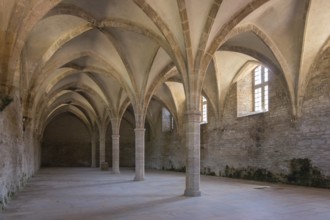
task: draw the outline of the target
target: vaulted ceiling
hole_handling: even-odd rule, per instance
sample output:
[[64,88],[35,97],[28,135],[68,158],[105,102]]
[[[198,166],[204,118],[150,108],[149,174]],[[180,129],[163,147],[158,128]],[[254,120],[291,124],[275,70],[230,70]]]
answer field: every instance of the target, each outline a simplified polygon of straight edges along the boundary
[[91,129],[113,118],[121,118],[130,103],[136,114],[151,115],[146,113],[158,102],[164,104],[174,115],[179,124],[187,104],[187,100],[194,91],[201,91],[207,96],[216,115],[220,115],[229,88],[236,81],[243,70],[262,63],[283,76],[291,99],[293,114],[298,114],[308,80],[315,69],[319,60],[329,56],[330,30],[328,22],[330,18],[330,1],[324,0],[168,0],[55,0],[51,1],[1,0],[0,43],[1,70],[0,75],[2,88],[19,88],[23,103],[24,115],[36,119],[37,127],[44,127],[55,116],[64,112],[70,112],[76,115]]

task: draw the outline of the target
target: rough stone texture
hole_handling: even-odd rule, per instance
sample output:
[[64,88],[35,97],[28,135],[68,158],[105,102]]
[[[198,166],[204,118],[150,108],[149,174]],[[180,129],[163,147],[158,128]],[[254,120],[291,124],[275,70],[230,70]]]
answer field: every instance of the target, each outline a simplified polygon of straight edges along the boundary
[[63,114],[54,119],[47,127],[44,134],[42,145],[42,166],[91,166],[91,138],[89,133],[87,129],[79,119],[74,116],[70,114]]
[[280,79],[271,74],[270,79],[270,94],[269,98],[270,108],[269,112],[237,118],[237,89],[234,85],[230,91],[226,102],[222,122],[222,127],[213,129],[207,126],[202,129],[206,139],[203,151],[203,169],[204,173],[213,172],[218,175],[223,175],[226,166],[237,168],[253,167],[262,168],[276,172],[286,172],[287,162],[284,161],[289,159],[290,152],[294,145],[292,139],[288,138],[289,134],[295,131],[291,123],[290,110],[290,106],[288,100],[288,95],[283,88]]
[[36,152],[32,134],[26,134],[30,131],[27,128],[24,135],[23,131],[22,114],[20,110],[21,106],[17,95],[16,93],[12,103],[7,106],[0,114],[0,210],[5,206],[11,196],[20,189],[33,174],[38,166],[34,160]]
[[[128,104],[132,104],[131,114],[137,116],[137,123],[125,122],[123,126],[125,130],[121,136],[121,166],[134,166],[136,162],[144,167],[142,143],[144,138],[134,141],[133,128],[143,128],[146,107],[153,96],[171,109],[178,121],[182,119],[181,113],[195,105],[190,101],[199,96],[203,86],[209,90],[204,92],[209,98],[216,112],[210,118],[211,123],[202,126],[202,145],[200,150],[199,125],[191,125],[180,138],[188,153],[182,154],[177,142],[160,143],[164,140],[154,140],[155,145],[149,149],[148,154],[155,162],[152,152],[163,159],[154,166],[172,168],[187,166],[187,171],[196,174],[195,183],[199,183],[199,152],[202,156],[202,172],[210,174],[241,177],[241,173],[255,172],[284,179],[283,175],[298,176],[292,172],[300,172],[304,162],[318,176],[329,175],[329,127],[325,123],[329,122],[329,81],[325,73],[312,79],[311,88],[305,89],[306,82],[316,69],[324,65],[329,70],[328,27],[330,1],[287,1],[284,7],[281,1],[254,0],[249,3],[232,5],[224,1],[181,1],[177,4],[167,1],[102,1],[98,4],[92,4],[87,0],[64,2],[58,0],[46,1],[2,0],[0,11],[0,90],[6,94],[17,88],[22,96],[16,96],[13,112],[3,114],[3,120],[8,120],[1,128],[1,140],[4,172],[11,172],[0,183],[11,184],[11,174],[16,178],[28,176],[38,167],[39,149],[36,131],[30,131],[29,125],[22,126],[23,113],[40,126],[59,112],[70,110],[79,117],[88,118],[86,125],[92,131],[97,122],[106,122],[105,118],[120,117]],[[225,105],[221,102],[239,71],[229,61],[240,65],[252,58],[283,72],[286,83],[282,84],[282,80],[275,79],[271,96],[271,112],[240,118],[235,117],[237,113],[236,88],[232,87]],[[106,137],[99,133],[98,163],[106,160]],[[208,71],[208,65],[218,52],[225,50],[237,53],[220,55],[219,60],[213,59],[216,69]],[[301,118],[292,118],[291,109],[297,108],[300,114],[301,101],[305,98]],[[222,105],[226,108],[220,126],[213,124],[222,112]],[[212,74],[210,82],[203,83],[204,73]],[[217,65],[221,59],[230,65]],[[252,56],[243,58],[240,53]],[[291,104],[287,101],[289,96],[292,100]],[[19,186],[19,180],[12,184]],[[183,83],[178,87],[174,82]],[[16,172],[17,167],[23,168]]]
[[330,76],[329,71],[317,75],[313,78],[311,80],[308,86],[304,101],[302,112],[302,116],[299,122],[299,132],[297,140],[297,149],[303,156],[301,157],[307,157],[311,159],[314,165],[320,169],[325,175],[330,176],[330,105]]
[[185,154],[186,156],[183,139],[178,135],[176,131],[162,132],[162,126],[155,126],[156,130],[154,132],[154,137],[152,137],[150,141],[146,142],[145,156],[146,158],[146,168],[178,171],[185,171]]
[[135,130],[134,128],[135,136],[135,170],[136,174],[135,175],[135,179],[136,181],[140,181],[144,180],[145,176],[145,129],[143,128],[136,128]]
[[119,155],[120,155],[119,148],[119,142],[120,136],[118,135],[112,135],[112,147],[113,145],[112,152],[113,150],[112,157],[112,172],[116,174],[119,174],[120,172],[120,163],[119,165],[120,160]]
[[[43,151],[42,158],[43,165],[50,166],[91,166],[91,138],[86,128],[76,117],[69,114],[66,114],[58,119],[56,119],[50,123],[45,132],[43,143],[43,148],[46,147]],[[134,128],[131,123],[123,119],[120,128],[120,167],[135,167],[135,141]],[[110,168],[112,161],[112,132],[111,125],[109,123],[105,137],[105,162],[107,162]],[[99,167],[100,160],[99,159],[99,138],[97,138],[96,149],[96,163]],[[147,135],[150,132],[146,132]]]
[[237,103],[239,103],[237,106],[237,116],[242,116],[250,114],[253,110],[253,74],[248,74],[247,76],[237,82],[237,90],[238,88],[237,95]]
[[311,160],[312,165],[321,170],[324,175],[329,175],[329,169],[330,165],[329,156],[330,151],[329,138],[329,126],[327,122],[330,122],[329,105],[329,88],[325,85],[329,85],[329,77],[325,74],[312,80],[309,91],[308,89],[302,117],[295,120],[291,115],[288,95],[280,77],[275,77],[275,75],[270,75],[270,111],[265,113],[238,118],[236,116],[236,94],[237,88],[234,86],[231,90],[227,101],[223,119],[223,128],[214,130],[205,126],[203,130],[207,139],[202,160],[204,173],[213,173],[226,176],[226,167],[232,167],[239,170],[248,168],[261,169],[267,170],[274,175],[288,175],[290,172],[290,161],[295,158],[307,158]]
[[109,166],[112,164],[112,133],[111,124],[109,124],[107,130],[105,140],[106,141],[105,146],[105,161],[108,162]]
[[[326,183],[319,186],[329,186],[330,149],[330,111],[330,95],[329,90],[330,76],[327,72],[318,75],[312,79],[308,87],[301,117],[297,119],[292,117],[288,93],[280,76],[270,74],[270,91],[269,100],[270,108],[269,112],[241,117],[237,117],[237,89],[236,85],[231,88],[226,101],[221,126],[216,126],[214,114],[209,110],[209,123],[201,126],[201,173],[212,175],[217,175],[242,178],[247,178],[271,181],[278,181],[296,183],[288,180],[288,176],[292,175],[292,160],[300,158],[310,160],[311,172],[315,169],[318,173],[315,177]],[[149,168],[175,170],[184,165],[184,155],[177,140],[172,137],[176,135],[169,133],[165,133],[148,143],[146,151],[146,163]]]
[[106,163],[106,134],[107,130],[102,125],[99,131],[99,151],[100,165],[102,168],[102,165],[105,161]]
[[[129,122],[123,119],[120,128],[120,166],[123,167],[134,167],[135,165],[135,139],[134,128],[134,124]],[[108,143],[111,143],[111,135],[109,138],[110,142]],[[111,161],[111,157],[107,157],[110,159]]]

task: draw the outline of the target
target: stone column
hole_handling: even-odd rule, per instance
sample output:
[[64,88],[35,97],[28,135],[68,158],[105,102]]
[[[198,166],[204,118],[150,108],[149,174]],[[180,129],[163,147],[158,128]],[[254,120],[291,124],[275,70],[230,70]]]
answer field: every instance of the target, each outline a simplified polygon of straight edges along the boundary
[[143,128],[137,128],[133,131],[135,131],[135,175],[136,173],[134,181],[143,181],[145,176],[145,163],[144,159],[145,137],[145,129]]
[[41,135],[37,133],[35,137],[35,147],[34,145],[36,152],[35,151],[36,157],[34,161],[35,163],[35,171],[39,170],[41,166],[41,151],[42,135]]
[[106,130],[105,125],[104,127],[100,129],[99,137],[100,139],[99,138],[100,150],[100,169],[103,171],[108,170],[108,165],[105,159],[105,140]]
[[120,120],[121,122],[120,118],[111,118],[112,132],[112,170],[114,174],[119,174],[120,172],[120,155],[119,142],[120,138],[119,134]]
[[96,167],[96,135],[94,130],[93,133],[91,137],[91,167],[94,168]]
[[115,134],[113,135],[112,136],[112,170],[114,174],[119,174],[120,172],[120,165],[119,160],[120,162],[119,151],[119,144],[120,136]]
[[201,115],[199,111],[188,111],[185,115],[186,125],[185,129],[186,137],[185,143],[186,147],[186,188],[184,194],[186,196],[194,197],[201,196],[200,187],[200,119]]

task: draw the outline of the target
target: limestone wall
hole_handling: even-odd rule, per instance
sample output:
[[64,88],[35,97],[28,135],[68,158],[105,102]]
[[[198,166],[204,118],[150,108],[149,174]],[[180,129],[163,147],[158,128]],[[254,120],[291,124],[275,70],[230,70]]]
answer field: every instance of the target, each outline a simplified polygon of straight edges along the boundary
[[159,118],[155,123],[157,124],[153,127],[148,140],[146,140],[145,149],[145,158],[146,168],[157,169],[162,170],[185,171],[185,159],[186,153],[184,146],[184,136],[182,137],[177,131],[178,127],[175,123],[173,130],[163,131],[162,128],[162,118]]
[[329,74],[324,73],[314,78],[309,85],[306,95],[302,111],[302,116],[297,119],[292,118],[288,95],[282,82],[279,77],[271,76],[270,87],[270,112],[238,118],[236,116],[236,87],[232,88],[227,100],[226,107],[223,118],[223,127],[219,128],[204,127],[202,130],[206,139],[202,149],[202,171],[207,174],[214,174],[218,175],[242,178],[248,178],[272,181],[279,181],[296,183],[305,185],[326,186],[330,187],[330,182],[328,181],[330,174],[330,138],[329,134],[330,130],[329,124],[330,118],[330,95],[329,91],[330,79]]
[[28,130],[23,131],[23,127],[21,105],[17,94],[15,94],[13,100],[4,110],[0,112],[0,209],[4,207],[12,195],[20,189],[33,174],[38,167],[39,164],[34,159],[35,154],[37,154],[37,142]]
[[237,90],[236,85],[232,87],[227,97],[221,125],[219,128],[208,125],[202,127],[203,139],[202,154],[202,172],[212,172],[218,175],[224,175],[226,167],[237,169],[241,169],[250,167],[255,168],[260,168],[282,173],[288,172],[288,166],[284,161],[289,159],[293,156],[292,154],[295,147],[295,142],[294,138],[290,138],[297,130],[291,116],[291,112],[288,94],[279,77],[272,75],[270,77],[270,93],[269,97],[270,111],[263,113],[241,117],[237,117]]
[[[313,78],[309,84],[302,109],[302,116],[296,119],[292,117],[289,96],[281,76],[270,75],[270,112],[241,117],[237,117],[237,86],[232,87],[227,97],[220,128],[216,126],[214,113],[209,110],[209,123],[201,126],[201,170],[203,174],[272,181],[278,181],[306,185],[330,187],[330,99],[330,76],[327,72]],[[170,169],[184,167],[184,145],[178,140],[183,138],[173,138],[175,134],[167,133],[161,133],[158,137],[147,144],[146,155],[146,166],[158,169]]]
[[146,142],[145,156],[146,166],[147,168],[167,170],[180,171],[185,171],[185,152],[184,143],[182,139],[174,132],[162,132],[160,128],[162,127],[158,125],[157,136],[151,139],[150,141]]
[[56,118],[46,127],[43,138],[41,151],[42,155],[41,166],[82,166],[91,167],[91,137],[88,130],[80,120],[74,116],[70,114],[62,114]]
[[[120,127],[120,166],[123,167],[134,167],[135,165],[135,138],[134,127],[135,127],[134,123],[132,123],[124,119],[121,124]],[[112,158],[108,159],[111,160],[111,159]]]
[[302,111],[302,116],[298,124],[299,130],[297,141],[297,150],[296,154],[300,154],[311,159],[314,165],[320,169],[326,175],[330,176],[330,72],[324,72],[314,77],[309,84],[304,100]]

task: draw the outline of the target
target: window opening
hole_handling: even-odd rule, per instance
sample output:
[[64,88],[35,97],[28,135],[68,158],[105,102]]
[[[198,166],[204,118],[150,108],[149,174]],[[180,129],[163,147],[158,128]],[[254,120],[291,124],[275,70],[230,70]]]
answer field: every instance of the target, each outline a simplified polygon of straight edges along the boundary
[[236,87],[237,85],[237,116],[240,117],[256,114],[269,111],[269,75],[272,72],[267,68],[261,65],[259,65],[254,68],[237,82]]
[[269,100],[268,96],[269,94],[268,79],[268,75],[269,73],[268,68],[262,66],[258,66],[254,71],[254,110],[255,112],[259,112],[268,111],[269,109]]
[[174,119],[172,115],[168,110],[167,108],[163,107],[162,110],[162,131],[165,132],[172,131],[174,128]]
[[202,95],[201,102],[202,109],[201,112],[201,124],[205,124],[209,121],[207,121],[207,115],[208,117],[207,113],[208,109],[207,108],[207,100],[204,95],[203,97]]

